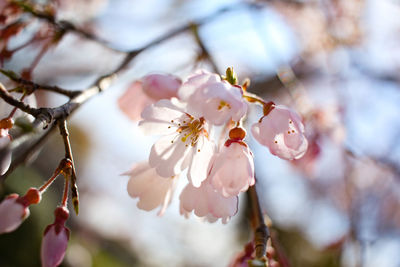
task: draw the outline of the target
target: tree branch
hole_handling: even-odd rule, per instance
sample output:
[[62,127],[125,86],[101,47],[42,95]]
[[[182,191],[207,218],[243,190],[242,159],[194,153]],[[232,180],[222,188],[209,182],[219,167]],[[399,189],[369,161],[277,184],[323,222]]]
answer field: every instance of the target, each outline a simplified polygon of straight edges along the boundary
[[28,80],[22,78],[12,71],[3,69],[0,69],[0,72],[11,80],[24,87],[28,92],[29,93],[31,93],[37,90],[41,90],[48,91],[56,93],[67,96],[67,97],[72,98],[78,95],[83,92],[76,90],[69,90],[61,88],[57,86],[41,85]]
[[45,21],[51,24],[58,30],[63,33],[69,32],[73,32],[85,38],[96,42],[102,45],[108,49],[118,52],[123,52],[119,50],[111,47],[110,43],[100,38],[93,34],[82,29],[67,21],[58,21],[53,15],[48,12],[43,12],[36,9],[26,1],[22,0],[15,0],[11,2],[22,8],[24,12],[29,13],[33,16],[37,18]]
[[[75,211],[77,215],[79,212],[79,196],[78,189],[76,183],[76,176],[75,165],[72,154],[72,151],[69,138],[69,133],[67,128],[67,124],[65,119],[62,119],[58,121],[59,128],[61,136],[62,136],[65,149],[65,158],[69,160],[72,164],[71,169],[72,172],[70,177],[71,181],[70,188],[71,186],[71,192],[72,200]],[[66,179],[66,188],[68,184],[68,179]]]
[[248,191],[247,191],[250,202],[252,209],[252,221],[254,232],[254,239],[256,255],[256,259],[264,260],[268,259],[266,257],[267,243],[270,237],[269,229],[268,228],[264,221],[264,217],[262,211],[256,189],[256,185],[250,187]]

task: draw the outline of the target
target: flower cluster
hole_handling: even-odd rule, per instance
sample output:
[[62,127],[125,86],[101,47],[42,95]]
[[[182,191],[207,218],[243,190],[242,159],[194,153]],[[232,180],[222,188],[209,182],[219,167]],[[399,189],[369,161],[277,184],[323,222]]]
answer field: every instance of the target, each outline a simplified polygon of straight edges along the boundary
[[[240,86],[232,69],[228,68],[226,78],[200,69],[183,82],[174,76],[162,74],[151,74],[136,82],[119,100],[119,104],[124,113],[134,120],[138,118],[138,108],[147,105],[141,113],[140,127],[145,134],[162,136],[152,145],[148,162],[135,165],[131,171],[126,173],[130,178],[128,185],[128,192],[130,196],[139,198],[138,207],[145,210],[152,210],[161,205],[159,216],[163,214],[172,197],[178,177],[185,171],[188,183],[180,195],[180,212],[187,217],[193,212],[196,216],[203,217],[212,222],[221,219],[225,224],[237,211],[239,194],[255,184],[253,154],[245,140],[247,134],[242,124],[251,103],[257,103],[263,106],[264,113],[258,122],[252,125],[251,130],[254,138],[261,144],[268,147],[272,154],[287,160],[298,159],[306,152],[308,144],[304,134],[304,127],[299,116],[289,108],[269,102],[247,92],[247,84]],[[146,98],[137,98],[138,92]],[[220,128],[219,132],[214,130]]]

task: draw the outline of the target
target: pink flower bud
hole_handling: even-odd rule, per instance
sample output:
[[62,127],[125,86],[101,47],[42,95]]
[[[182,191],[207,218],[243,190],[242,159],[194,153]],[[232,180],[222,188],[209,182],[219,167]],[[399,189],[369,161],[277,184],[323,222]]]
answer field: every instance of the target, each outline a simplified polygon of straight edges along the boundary
[[0,204],[0,234],[11,232],[18,228],[24,219],[29,216],[29,210],[26,206],[19,202],[19,198],[17,194],[12,194],[5,198]]
[[55,211],[55,222],[52,224],[46,227],[43,238],[41,248],[41,255],[42,267],[54,267],[60,265],[63,260],[67,248],[69,237],[69,230],[64,225],[69,216],[68,210],[64,207],[58,207]]
[[41,198],[40,192],[35,188],[30,188],[26,194],[22,197],[18,197],[18,194],[12,194],[7,197],[0,204],[0,234],[5,233],[11,232],[18,228],[22,221],[28,217],[30,212],[29,211],[28,206],[32,204],[36,204],[40,202]]
[[177,92],[180,87],[182,83],[180,79],[172,75],[166,74],[151,74],[142,78],[142,82],[143,90],[149,97],[157,101],[161,99],[168,99],[173,97],[177,97]]
[[285,106],[277,105],[266,115],[262,117],[258,123],[253,124],[252,129],[252,133],[255,139],[261,144],[267,146],[272,154],[286,160],[298,159],[302,157],[307,150],[308,144],[307,140],[304,135],[304,127],[298,114]]
[[237,196],[241,192],[247,191],[248,187],[254,185],[255,181],[254,174],[254,162],[252,153],[246,144],[242,141],[234,141],[229,139],[224,146],[222,146],[219,153],[213,158],[210,174],[211,184],[217,191],[225,197]]

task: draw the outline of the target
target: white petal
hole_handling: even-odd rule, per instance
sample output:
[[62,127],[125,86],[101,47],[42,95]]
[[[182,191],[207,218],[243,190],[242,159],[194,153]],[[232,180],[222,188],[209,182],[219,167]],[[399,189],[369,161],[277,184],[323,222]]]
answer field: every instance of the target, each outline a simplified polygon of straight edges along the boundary
[[198,142],[193,156],[192,161],[189,166],[188,174],[188,178],[191,183],[196,187],[200,187],[201,183],[207,178],[210,160],[215,152],[215,144],[209,140],[205,137],[201,137]]
[[[182,172],[187,166],[188,160],[187,162],[186,157],[190,156],[191,146],[187,146],[180,140],[175,137],[180,137],[175,134],[161,137],[152,147],[149,159],[150,166],[154,167],[159,175],[163,177],[169,177],[174,176]],[[173,143],[170,142],[173,141]]]

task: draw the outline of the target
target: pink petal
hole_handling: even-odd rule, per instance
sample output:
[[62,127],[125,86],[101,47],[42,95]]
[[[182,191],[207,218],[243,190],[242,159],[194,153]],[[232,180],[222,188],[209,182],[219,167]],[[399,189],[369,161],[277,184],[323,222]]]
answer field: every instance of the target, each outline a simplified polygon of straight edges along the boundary
[[155,100],[166,99],[174,97],[177,97],[177,92],[182,83],[180,79],[172,75],[164,74],[151,74],[146,76],[142,79],[144,92],[150,97]]
[[177,135],[173,134],[171,135],[163,136],[153,145],[150,153],[149,162],[150,166],[155,168],[158,174],[163,177],[169,177],[174,176],[182,172],[187,166],[188,162],[186,159],[187,157],[191,157],[192,150],[191,146],[186,146],[186,144],[179,139],[176,139]]
[[137,121],[141,119],[141,113],[145,107],[151,104],[155,101],[147,96],[142,89],[142,82],[137,81],[130,85],[130,86],[125,92],[118,100],[118,104],[120,109],[133,121]]
[[155,169],[150,167],[148,163],[140,163],[135,166],[131,172],[131,176],[129,180],[127,188],[129,195],[133,198],[139,197],[139,201],[137,204],[138,208],[149,211],[161,206],[158,216],[162,216],[170,202],[176,185],[177,178],[165,178],[160,176],[156,173]]
[[207,177],[209,166],[210,161],[215,152],[215,144],[211,141],[206,138],[207,137],[203,137],[199,139],[199,140],[194,151],[193,157],[191,162],[189,166],[188,175],[188,180],[192,183],[194,187],[200,187],[201,184]]

